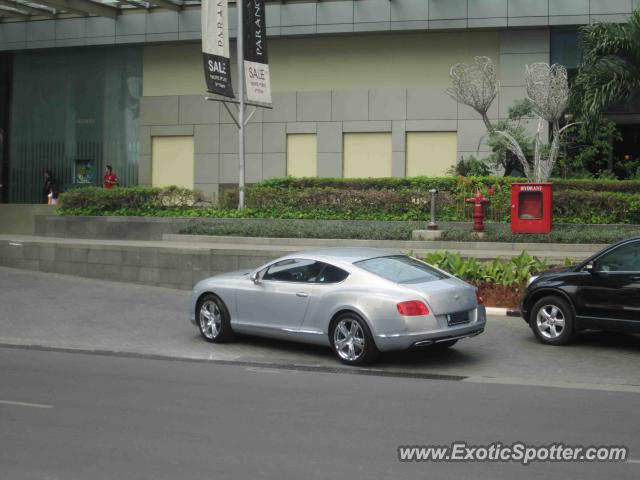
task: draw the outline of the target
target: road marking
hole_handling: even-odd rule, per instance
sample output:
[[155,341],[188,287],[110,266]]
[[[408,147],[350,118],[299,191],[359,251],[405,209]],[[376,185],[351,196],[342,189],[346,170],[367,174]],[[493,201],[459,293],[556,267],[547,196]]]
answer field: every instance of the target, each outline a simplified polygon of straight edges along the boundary
[[38,408],[49,409],[54,407],[51,405],[40,404],[30,403],[15,401],[4,400],[0,400],[0,404],[7,405],[18,406],[34,408]]

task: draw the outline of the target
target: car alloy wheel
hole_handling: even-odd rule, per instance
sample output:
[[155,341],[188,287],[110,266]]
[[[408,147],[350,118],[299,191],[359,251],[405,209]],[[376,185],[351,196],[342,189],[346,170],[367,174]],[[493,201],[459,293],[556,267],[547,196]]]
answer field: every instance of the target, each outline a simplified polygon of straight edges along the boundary
[[207,341],[215,343],[224,342],[232,339],[234,335],[231,326],[229,313],[224,303],[216,295],[208,293],[201,298],[198,304],[198,323],[201,334]]
[[543,305],[538,311],[536,317],[536,325],[541,335],[545,338],[552,339],[559,337],[562,333],[565,327],[565,320],[563,312],[555,305]]
[[334,330],[334,347],[336,352],[340,358],[350,363],[356,362],[365,353],[366,340],[364,331],[357,320],[348,317],[339,321]]
[[563,299],[557,296],[550,296],[542,298],[536,302],[532,309],[532,314],[530,318],[530,325],[536,336],[542,343],[556,345],[566,344],[570,341],[574,333],[574,315],[571,306]]
[[222,327],[222,316],[219,308],[213,299],[208,299],[201,304],[199,315],[200,328],[204,337],[209,340],[213,340],[220,335]]

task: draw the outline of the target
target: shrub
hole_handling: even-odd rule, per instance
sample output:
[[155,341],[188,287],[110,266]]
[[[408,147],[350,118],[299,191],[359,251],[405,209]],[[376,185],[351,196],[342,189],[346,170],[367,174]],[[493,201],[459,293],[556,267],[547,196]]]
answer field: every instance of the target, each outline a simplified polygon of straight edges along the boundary
[[80,215],[137,215],[164,210],[192,208],[205,205],[205,198],[200,192],[174,186],[164,188],[144,187],[121,187],[110,189],[95,187],[87,187],[70,190],[60,195],[58,212],[63,215],[67,214]]
[[534,257],[523,251],[517,256],[510,259],[502,259],[498,258],[488,262],[483,263],[474,258],[464,258],[458,253],[444,251],[428,253],[423,260],[456,276],[461,279],[477,285],[481,283],[504,286],[504,287],[521,286],[526,283],[531,276],[536,275],[547,270],[548,266],[545,260]]

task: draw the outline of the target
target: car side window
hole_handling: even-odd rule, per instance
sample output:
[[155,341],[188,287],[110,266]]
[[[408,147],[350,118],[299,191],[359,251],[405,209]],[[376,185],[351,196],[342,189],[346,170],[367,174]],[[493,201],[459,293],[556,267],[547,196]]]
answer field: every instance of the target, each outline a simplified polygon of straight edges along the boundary
[[304,283],[317,281],[316,278],[320,273],[324,265],[320,262],[304,259],[288,259],[272,264],[267,269],[261,280],[283,281],[287,282]]
[[325,264],[322,270],[315,281],[319,283],[328,284],[337,283],[341,282],[347,278],[349,273],[339,268],[329,264]]
[[606,272],[640,272],[640,242],[633,242],[621,246],[606,254],[599,258],[596,262],[596,267],[597,271]]

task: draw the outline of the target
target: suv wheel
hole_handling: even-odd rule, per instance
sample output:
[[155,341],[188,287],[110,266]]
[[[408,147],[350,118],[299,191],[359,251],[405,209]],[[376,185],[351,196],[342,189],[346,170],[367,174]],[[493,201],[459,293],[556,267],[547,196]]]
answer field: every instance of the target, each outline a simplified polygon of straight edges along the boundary
[[562,345],[568,343],[573,336],[574,330],[574,316],[573,311],[568,303],[562,298],[555,296],[550,296],[539,299],[534,305],[531,311],[530,326],[539,341],[545,344],[556,345]]

